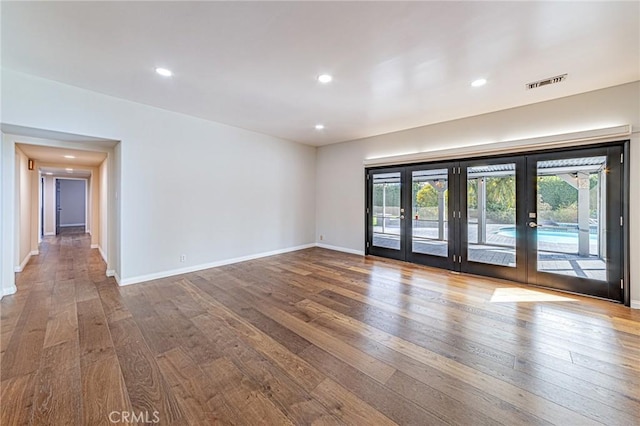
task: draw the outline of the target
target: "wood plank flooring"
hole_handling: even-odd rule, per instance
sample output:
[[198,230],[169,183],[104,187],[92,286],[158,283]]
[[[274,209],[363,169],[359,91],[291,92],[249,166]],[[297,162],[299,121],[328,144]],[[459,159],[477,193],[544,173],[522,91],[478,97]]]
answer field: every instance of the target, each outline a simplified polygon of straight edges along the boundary
[[[503,281],[463,275],[375,258],[367,258],[315,248],[120,288],[113,279],[104,277],[105,265],[85,234],[69,234],[45,239],[39,253],[17,277],[18,292],[1,300],[0,382],[1,394],[0,425],[77,425],[124,424],[202,425],[217,424],[255,425],[264,424],[434,425],[439,424],[482,425],[548,424],[569,425],[632,425],[640,419],[640,313],[613,303],[526,287]],[[492,297],[511,291],[530,290],[527,302],[492,302]]]

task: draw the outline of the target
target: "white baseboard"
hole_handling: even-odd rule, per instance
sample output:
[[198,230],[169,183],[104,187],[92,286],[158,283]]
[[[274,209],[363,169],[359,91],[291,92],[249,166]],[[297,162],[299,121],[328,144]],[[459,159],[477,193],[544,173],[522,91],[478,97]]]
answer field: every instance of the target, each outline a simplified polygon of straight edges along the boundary
[[0,289],[0,299],[5,296],[15,294],[17,291],[17,289],[15,285],[5,289]]
[[33,252],[29,252],[25,258],[23,260],[20,265],[15,267],[14,270],[14,272],[18,273],[23,271],[27,264],[31,258]]
[[45,232],[44,236],[54,236],[57,234],[54,232]]
[[106,276],[108,277],[112,277],[116,275],[116,274],[115,270],[111,269],[107,269],[106,272]]
[[78,223],[74,224],[66,224],[62,225],[61,223],[60,227],[62,228],[66,227],[70,227],[85,226],[85,223]]
[[348,253],[358,255],[364,256],[365,252],[363,251],[346,248],[337,246],[330,245],[322,243],[316,243],[315,245],[318,247],[330,250]]
[[99,245],[97,244],[91,244],[90,247],[92,249],[98,249],[99,247]]
[[245,256],[192,266],[155,273],[119,280],[119,285],[122,286],[130,285],[157,279],[204,270],[217,267],[246,261],[275,255],[311,248],[316,246],[316,244],[312,243],[283,249],[282,249]]
[[34,250],[29,253],[33,256],[34,255],[39,255],[39,250]]
[[630,303],[630,307],[633,309],[640,309],[640,300],[631,300]]

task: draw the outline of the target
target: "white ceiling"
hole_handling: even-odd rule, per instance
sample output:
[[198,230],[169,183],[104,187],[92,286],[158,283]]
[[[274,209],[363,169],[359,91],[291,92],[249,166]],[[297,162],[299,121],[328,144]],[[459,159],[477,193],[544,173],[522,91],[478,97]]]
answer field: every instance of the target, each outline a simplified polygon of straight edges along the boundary
[[[28,144],[16,143],[16,145],[28,158],[33,159],[41,163],[52,165],[62,165],[70,168],[93,167],[97,167],[107,158],[107,154],[103,152],[88,151]],[[72,159],[68,159],[63,156],[70,155],[76,157]]]
[[[324,145],[538,102],[629,82],[640,80],[640,2],[132,2],[2,2],[2,66],[79,87],[312,145]],[[565,83],[525,91],[525,83],[568,72]],[[171,69],[175,75],[168,80],[153,73],[158,65]],[[324,86],[316,81],[317,75],[327,72],[333,74],[334,82]],[[470,82],[480,77],[488,78],[487,86],[471,88]],[[314,129],[316,122],[327,126],[322,132]]]

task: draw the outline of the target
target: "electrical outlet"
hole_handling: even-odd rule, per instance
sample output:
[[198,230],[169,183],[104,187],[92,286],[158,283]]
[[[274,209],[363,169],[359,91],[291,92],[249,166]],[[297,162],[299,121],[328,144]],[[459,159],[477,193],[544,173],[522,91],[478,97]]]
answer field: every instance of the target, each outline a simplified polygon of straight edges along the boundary
[[319,239],[322,241],[323,239],[323,235],[320,235]]
[[180,262],[186,262],[187,257],[186,254],[181,254],[180,257]]

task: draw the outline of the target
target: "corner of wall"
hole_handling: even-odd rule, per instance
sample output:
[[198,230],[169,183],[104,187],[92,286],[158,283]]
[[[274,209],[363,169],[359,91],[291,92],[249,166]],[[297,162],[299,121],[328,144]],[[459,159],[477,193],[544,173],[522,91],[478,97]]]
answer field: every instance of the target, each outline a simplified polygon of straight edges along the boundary
[[16,293],[17,291],[17,289],[15,285],[13,285],[0,291],[0,300],[5,296],[11,295]]

